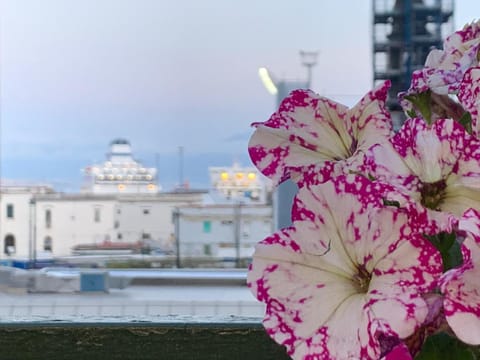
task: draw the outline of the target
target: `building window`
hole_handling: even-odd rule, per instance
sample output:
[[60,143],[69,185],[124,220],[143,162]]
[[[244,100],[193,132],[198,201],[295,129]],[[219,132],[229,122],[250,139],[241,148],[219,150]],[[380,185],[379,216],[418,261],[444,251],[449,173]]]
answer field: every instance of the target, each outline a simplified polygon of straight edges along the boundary
[[51,228],[52,220],[51,210],[49,209],[48,208],[45,212],[45,224],[46,228]]
[[206,233],[210,233],[211,231],[211,221],[203,221],[203,232]]
[[98,223],[99,222],[101,221],[101,209],[97,207],[98,208],[94,208],[94,222]]
[[151,237],[152,236],[148,233],[142,233],[142,239],[147,240],[145,239],[150,239]]
[[122,239],[122,234],[120,233],[117,234],[117,239],[120,240]]
[[150,209],[143,209],[143,214],[146,215],[150,214]]
[[15,237],[12,235],[10,234],[5,237],[4,246],[4,252],[6,255],[10,255],[15,254],[16,251],[15,246]]
[[44,240],[44,244],[43,248],[45,252],[46,251],[52,252],[52,238],[50,236],[46,236]]
[[7,218],[13,219],[14,217],[14,205],[12,204],[7,204],[6,207],[6,214]]

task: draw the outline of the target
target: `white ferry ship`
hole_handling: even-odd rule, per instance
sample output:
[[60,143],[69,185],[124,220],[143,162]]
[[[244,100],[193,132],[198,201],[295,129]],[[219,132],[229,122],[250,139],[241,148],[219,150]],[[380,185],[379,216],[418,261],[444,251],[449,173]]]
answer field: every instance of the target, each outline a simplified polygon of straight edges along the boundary
[[110,144],[110,150],[107,154],[107,160],[101,164],[96,164],[86,167],[84,171],[87,181],[81,192],[97,194],[116,194],[120,193],[131,194],[139,194],[156,193],[160,190],[157,184],[157,169],[144,167],[141,163],[133,158],[131,145],[127,140],[119,138],[114,140]]

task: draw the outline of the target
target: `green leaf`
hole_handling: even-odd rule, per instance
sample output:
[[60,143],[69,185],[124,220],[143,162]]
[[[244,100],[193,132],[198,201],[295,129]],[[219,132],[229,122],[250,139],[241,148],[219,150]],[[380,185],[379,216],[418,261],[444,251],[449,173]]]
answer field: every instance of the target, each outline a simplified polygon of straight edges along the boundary
[[475,348],[463,343],[459,340],[443,332],[431,336],[427,339],[420,352],[415,358],[415,360],[476,360],[475,352]]
[[442,257],[443,265],[443,270],[446,271],[462,264],[463,262],[463,257],[462,257],[460,244],[456,240],[456,233],[449,233],[443,232],[436,235],[430,236],[424,235],[437,249],[440,253]]
[[419,112],[420,112],[427,124],[431,124],[432,113],[431,110],[431,94],[430,90],[417,94],[405,96],[405,99],[411,102]]
[[458,121],[465,129],[469,134],[472,134],[472,120],[471,115],[469,112],[465,112],[462,116]]
[[417,116],[417,115],[414,109],[413,109],[406,111],[407,116],[411,118],[416,118]]

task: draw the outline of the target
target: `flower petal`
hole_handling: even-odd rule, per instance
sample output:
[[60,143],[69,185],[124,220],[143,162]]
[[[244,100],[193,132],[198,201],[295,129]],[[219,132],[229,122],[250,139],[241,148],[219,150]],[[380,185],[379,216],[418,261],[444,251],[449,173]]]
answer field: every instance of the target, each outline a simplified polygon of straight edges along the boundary
[[[441,259],[436,249],[420,236],[422,225],[414,214],[407,215],[409,210],[383,205],[383,194],[391,189],[388,185],[372,182],[362,176],[342,175],[327,182],[300,188],[295,200],[293,226],[277,232],[257,245],[247,280],[252,293],[267,305],[264,325],[270,335],[278,342],[286,346],[288,351],[296,360],[320,355],[324,358],[350,358],[378,359],[384,352],[379,334],[387,334],[390,338],[407,337],[421,325],[429,310],[420,294],[430,289],[441,272]],[[359,275],[363,280],[367,283],[359,283]]]
[[389,82],[385,83],[369,93],[352,109],[306,90],[295,90],[281,104],[278,112],[274,113],[269,120],[263,123],[253,123],[256,128],[249,142],[249,153],[253,162],[264,175],[273,179],[276,184],[291,177],[293,172],[300,173],[308,167],[317,164],[322,165],[327,161],[342,162],[360,155],[375,143],[386,141],[392,130],[390,118],[385,105]]
[[415,118],[407,120],[400,130],[391,140],[391,145],[382,145],[374,146],[369,153],[368,160],[370,171],[377,180],[391,184],[420,203],[422,196],[422,188],[424,184],[433,184],[444,181],[446,186],[443,196],[439,205],[440,210],[451,213],[459,217],[467,209],[471,207],[480,207],[480,186],[478,180],[480,176],[480,141],[466,132],[461,125],[450,119],[441,119],[429,126],[421,119]]
[[[450,270],[441,277],[440,284],[440,288],[445,297],[444,300],[444,310],[447,321],[450,326],[460,340],[466,343],[474,345],[480,345],[480,267],[478,266],[480,258],[480,249],[472,238],[467,237],[462,246],[462,251],[464,254],[464,263],[461,267]],[[475,261],[470,260],[471,256],[475,258]]]
[[464,107],[466,111],[470,112],[472,123],[472,129],[475,135],[479,136],[480,126],[479,120],[480,98],[480,67],[476,67],[470,69],[466,72],[459,89],[458,96],[461,103]]

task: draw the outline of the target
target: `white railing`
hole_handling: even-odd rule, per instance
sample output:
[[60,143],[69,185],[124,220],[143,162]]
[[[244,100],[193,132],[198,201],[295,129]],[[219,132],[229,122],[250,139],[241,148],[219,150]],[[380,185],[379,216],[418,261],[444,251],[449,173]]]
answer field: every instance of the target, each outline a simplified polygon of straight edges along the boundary
[[21,317],[50,316],[58,317],[85,316],[159,316],[181,315],[202,316],[233,316],[262,317],[264,313],[264,304],[248,301],[153,301],[137,302],[133,304],[125,303],[116,303],[112,304],[104,303],[100,304],[88,303],[76,303],[54,302],[45,303],[17,303],[3,304],[0,308],[0,318]]

